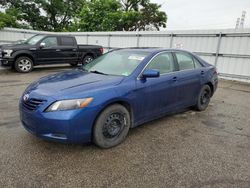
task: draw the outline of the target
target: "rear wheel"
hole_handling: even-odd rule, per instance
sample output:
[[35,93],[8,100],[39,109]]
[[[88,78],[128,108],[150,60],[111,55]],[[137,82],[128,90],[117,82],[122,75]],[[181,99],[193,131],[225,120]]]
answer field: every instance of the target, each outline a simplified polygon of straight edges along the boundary
[[202,111],[206,109],[208,107],[210,100],[210,99],[212,95],[211,89],[208,85],[204,85],[201,89],[199,94],[196,106],[195,106],[198,111]]
[[84,65],[88,64],[92,61],[93,61],[94,58],[90,55],[88,55],[84,57],[82,61],[82,65]]
[[94,126],[93,133],[93,142],[98,146],[102,148],[110,148],[119,144],[124,140],[128,133],[130,126],[130,115],[127,109],[123,106],[118,104],[114,104],[106,108],[99,116]]
[[27,73],[31,71],[32,71],[33,67],[33,62],[30,58],[25,56],[20,56],[22,57],[17,58],[14,65],[16,71],[23,73]]

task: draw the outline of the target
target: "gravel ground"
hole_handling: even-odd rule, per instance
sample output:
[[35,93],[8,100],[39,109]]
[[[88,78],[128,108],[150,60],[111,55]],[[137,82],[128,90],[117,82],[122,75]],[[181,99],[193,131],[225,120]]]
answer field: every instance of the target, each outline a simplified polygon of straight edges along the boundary
[[30,74],[19,74],[8,70],[0,71],[0,187],[121,187],[207,187],[250,187],[250,85],[234,82],[220,80],[219,87],[206,111],[202,112],[188,111],[166,117],[150,122],[131,130],[125,142],[117,147],[106,150],[100,149],[92,144],[84,145],[68,145],[44,141],[29,134],[20,124],[18,112],[18,99],[28,84],[42,76],[52,73],[71,69],[67,65],[58,67],[37,68]]

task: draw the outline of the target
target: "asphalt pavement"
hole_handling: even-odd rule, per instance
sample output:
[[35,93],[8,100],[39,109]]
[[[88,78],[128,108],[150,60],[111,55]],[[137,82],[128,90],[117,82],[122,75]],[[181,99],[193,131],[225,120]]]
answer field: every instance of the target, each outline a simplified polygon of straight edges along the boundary
[[92,144],[82,145],[62,144],[41,140],[28,133],[21,125],[19,120],[18,101],[20,96],[29,83],[43,76],[70,69],[69,65],[57,67],[37,68],[29,74],[20,74],[10,70],[0,71],[0,187],[108,187],[141,187],[145,188],[164,187],[188,187],[192,188],[201,187],[241,187],[250,188],[250,85],[237,82],[220,80],[219,87],[206,111],[200,112],[189,110],[150,122],[131,130],[125,142],[118,146],[108,150],[100,149]]

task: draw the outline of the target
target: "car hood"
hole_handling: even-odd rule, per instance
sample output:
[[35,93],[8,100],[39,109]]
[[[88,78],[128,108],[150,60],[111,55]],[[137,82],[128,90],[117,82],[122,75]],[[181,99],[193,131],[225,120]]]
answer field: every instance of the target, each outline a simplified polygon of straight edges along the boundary
[[76,70],[68,71],[44,77],[33,83],[26,89],[25,93],[32,93],[32,95],[45,96],[49,96],[55,98],[70,98],[88,92],[88,93],[94,90],[98,90],[107,87],[111,87],[118,84],[122,81],[124,77],[120,76],[114,76],[91,73],[86,72],[79,69],[80,70]]
[[11,50],[20,49],[25,49],[33,47],[36,47],[34,45],[22,44],[3,44],[5,45],[1,45],[0,48],[5,49],[13,49]]

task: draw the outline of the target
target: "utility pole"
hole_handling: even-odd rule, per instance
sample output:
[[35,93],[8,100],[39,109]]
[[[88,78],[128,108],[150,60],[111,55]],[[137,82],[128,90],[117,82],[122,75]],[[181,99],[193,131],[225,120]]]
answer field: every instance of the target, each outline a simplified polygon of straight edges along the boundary
[[242,11],[242,14],[240,22],[240,29],[243,29],[244,28],[244,24],[246,15],[246,11]]
[[241,18],[237,18],[235,29],[237,29],[235,30],[239,29],[240,19]]

